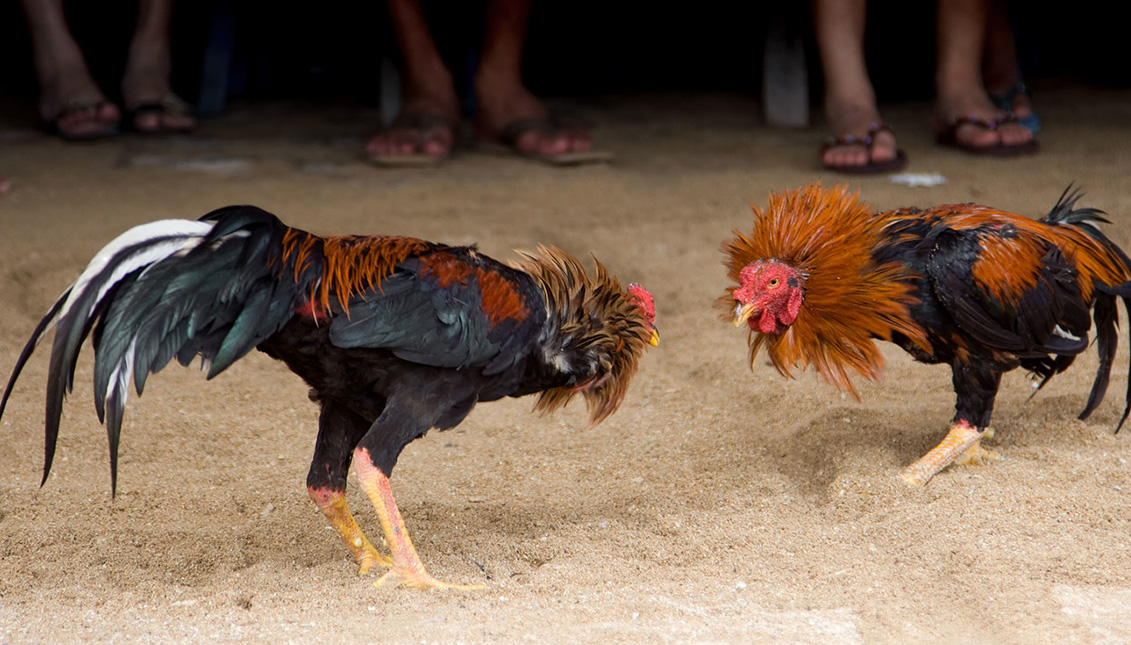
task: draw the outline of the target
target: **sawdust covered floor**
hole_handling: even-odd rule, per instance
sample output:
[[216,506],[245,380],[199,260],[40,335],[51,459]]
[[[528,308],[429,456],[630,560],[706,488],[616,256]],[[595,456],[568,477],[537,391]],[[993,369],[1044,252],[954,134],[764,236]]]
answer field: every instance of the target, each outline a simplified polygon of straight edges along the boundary
[[[53,472],[41,489],[44,354],[32,360],[0,426],[0,642],[390,642],[751,643],[1122,642],[1131,636],[1131,438],[1111,432],[1122,408],[1128,352],[1121,347],[1108,400],[1087,423],[1076,420],[1095,370],[1094,355],[1081,360],[1028,403],[1030,383],[1016,371],[1006,378],[997,402],[995,447],[1007,458],[989,467],[947,470],[922,491],[903,487],[898,471],[939,441],[953,412],[948,369],[918,365],[889,345],[887,381],[861,385],[862,401],[845,398],[808,374],[787,382],[761,360],[748,367],[744,333],[721,321],[714,301],[725,285],[718,243],[749,220],[746,203],[815,179],[837,182],[815,163],[823,129],[773,130],[760,125],[748,96],[670,95],[611,98],[572,108],[595,124],[598,141],[618,154],[613,165],[561,170],[467,151],[437,170],[382,170],[364,163],[359,152],[377,116],[328,105],[239,105],[187,138],[152,140],[132,137],[72,146],[41,136],[12,118],[0,124],[0,169],[14,184],[0,204],[0,365],[5,375],[38,319],[97,249],[129,226],[160,218],[195,218],[220,205],[252,202],[316,233],[398,233],[479,246],[498,258],[543,242],[599,258],[623,280],[641,281],[656,294],[662,344],[649,354],[621,411],[597,428],[586,429],[580,405],[544,419],[530,414],[531,399],[484,404],[458,430],[432,434],[407,448],[392,481],[425,563],[443,580],[487,583],[484,592],[427,593],[372,588],[304,493],[304,478],[315,435],[316,411],[299,380],[263,355],[251,355],[210,383],[196,370],[167,369],[130,403],[123,435],[118,498],[110,499],[105,439],[90,406],[90,355],[80,362]],[[1131,92],[1052,88],[1040,93],[1042,153],[1009,161],[976,158],[933,145],[926,103],[885,106],[915,172],[941,173],[949,182],[933,188],[898,187],[881,176],[850,180],[878,207],[976,200],[1038,217],[1073,180],[1087,192],[1084,202],[1112,214],[1111,238],[1131,247]],[[378,536],[373,512],[351,491],[361,523]]]

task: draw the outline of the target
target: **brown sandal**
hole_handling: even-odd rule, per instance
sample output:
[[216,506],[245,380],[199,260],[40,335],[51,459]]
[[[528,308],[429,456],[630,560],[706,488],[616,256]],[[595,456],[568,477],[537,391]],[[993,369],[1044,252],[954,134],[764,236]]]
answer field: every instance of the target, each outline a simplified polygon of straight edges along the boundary
[[142,115],[153,114],[177,117],[194,117],[194,111],[192,106],[175,94],[169,92],[157,101],[145,101],[126,108],[123,123],[123,129],[129,131],[147,135],[181,134],[189,132],[193,129],[195,124],[181,127],[168,127],[159,123],[157,127],[152,129],[145,129],[137,127],[137,119]]
[[960,141],[957,136],[957,131],[961,126],[969,124],[991,131],[997,130],[1001,125],[1020,122],[1012,114],[1000,114],[989,120],[971,115],[967,115],[952,119],[947,122],[945,129],[939,132],[937,136],[939,144],[957,148],[972,154],[999,157],[1012,157],[1033,154],[1039,151],[1039,143],[1033,139],[1019,144],[1008,144],[1000,143],[988,146],[980,146]]
[[[422,144],[428,132],[445,129],[451,132],[452,148],[456,145],[459,124],[456,120],[440,115],[428,113],[408,113],[402,112],[382,131],[402,130],[417,131],[417,145]],[[420,152],[405,154],[368,154],[368,159],[378,165],[388,167],[411,167],[422,168],[433,167],[450,157],[451,153],[442,156],[432,155]]]
[[549,155],[519,149],[517,144],[520,137],[529,132],[538,132],[551,134],[571,130],[557,118],[551,115],[546,117],[534,117],[517,119],[505,126],[493,141],[480,141],[480,148],[485,151],[506,155],[514,155],[542,162],[552,166],[572,166],[613,161],[614,155],[610,151],[594,149]]
[[822,162],[822,166],[828,170],[848,174],[879,174],[899,172],[907,163],[907,157],[901,149],[896,148],[896,156],[889,160],[877,162],[871,160],[871,152],[875,142],[875,136],[881,132],[887,132],[894,135],[892,128],[884,122],[875,122],[869,126],[868,134],[862,137],[851,135],[836,137],[829,137],[821,146],[820,153],[822,157],[827,150],[834,147],[853,145],[863,146],[869,152],[869,162],[863,165],[833,165]]

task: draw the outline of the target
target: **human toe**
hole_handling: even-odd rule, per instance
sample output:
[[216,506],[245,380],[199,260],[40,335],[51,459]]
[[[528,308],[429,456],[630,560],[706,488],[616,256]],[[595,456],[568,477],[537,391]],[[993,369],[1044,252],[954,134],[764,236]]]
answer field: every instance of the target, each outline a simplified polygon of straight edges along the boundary
[[74,105],[66,108],[55,117],[52,122],[54,128],[61,134],[66,137],[82,138],[100,135],[117,126],[121,115],[115,105],[106,102],[94,105]]
[[1023,144],[1033,139],[1033,133],[1027,128],[1016,123],[1007,123],[998,128],[1001,144],[1009,146],[1014,146]]
[[866,162],[863,149],[857,146],[839,146],[825,150],[822,161],[829,166],[840,167],[857,165],[861,165]]

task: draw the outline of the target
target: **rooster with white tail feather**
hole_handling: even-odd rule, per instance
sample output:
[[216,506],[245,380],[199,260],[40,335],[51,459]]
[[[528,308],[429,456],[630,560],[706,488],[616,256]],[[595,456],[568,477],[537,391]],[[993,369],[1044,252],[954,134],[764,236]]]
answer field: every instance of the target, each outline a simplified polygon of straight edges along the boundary
[[[645,347],[657,343],[651,294],[638,285],[622,286],[598,264],[590,276],[572,256],[545,246],[508,267],[473,249],[396,236],[318,236],[289,227],[258,207],[238,206],[217,210],[198,221],[167,220],[135,227],[106,246],[43,318],[19,357],[0,403],[1,417],[18,376],[40,341],[55,328],[47,388],[44,482],[52,466],[64,396],[72,390],[75,365],[83,340],[91,334],[95,351],[94,379],[95,405],[109,437],[112,484],[116,489],[118,440],[130,383],[140,395],[147,379],[174,358],[186,366],[198,355],[211,378],[256,347],[282,362],[309,384],[322,412],[307,484],[310,495],[366,572],[377,565],[390,568],[378,581],[425,589],[453,587],[432,577],[419,561],[387,481],[403,447],[432,428],[447,429],[460,423],[477,402],[540,393],[536,409],[552,412],[579,393],[587,402],[593,424],[613,413],[621,403]],[[345,501],[346,476],[351,464],[377,512],[392,557],[379,552],[359,528]]]

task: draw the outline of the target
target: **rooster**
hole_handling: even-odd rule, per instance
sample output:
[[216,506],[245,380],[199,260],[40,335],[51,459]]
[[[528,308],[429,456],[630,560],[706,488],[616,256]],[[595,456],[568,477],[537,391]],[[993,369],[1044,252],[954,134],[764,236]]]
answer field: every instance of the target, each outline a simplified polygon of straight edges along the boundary
[[[285,225],[274,216],[253,206],[233,206],[215,211],[198,220],[164,220],[132,228],[105,247],[42,319],[17,361],[0,405],[1,416],[16,380],[40,340],[55,327],[47,387],[44,483],[52,465],[64,396],[71,391],[76,360],[85,337],[91,333],[95,354],[93,377],[96,409],[109,437],[112,490],[116,490],[119,433],[130,383],[140,396],[147,378],[175,358],[186,367],[198,354],[210,379],[255,347],[280,361],[306,381],[322,411],[307,483],[309,495],[357,559],[363,574],[377,566],[390,567],[376,585],[401,583],[420,590],[454,587],[431,576],[418,558],[392,494],[388,479],[403,448],[432,428],[449,429],[460,423],[478,402],[541,393],[534,408],[544,412],[559,409],[579,393],[586,400],[593,424],[612,414],[621,403],[645,347],[658,341],[651,293],[635,283],[624,290],[599,262],[589,276],[576,259],[555,248],[543,247],[508,266],[479,253],[474,247],[453,247],[412,238],[389,236],[317,236]],[[346,478],[351,461],[361,487],[375,507],[391,557],[378,551],[358,526],[345,500]]]
[[[957,411],[944,441],[901,473],[907,484],[923,485],[950,463],[981,463],[999,456],[979,445],[982,437],[991,435],[990,418],[1002,374],[1020,366],[1041,378],[1038,390],[1089,346],[1088,334],[1094,318],[1100,367],[1080,419],[1086,419],[1104,399],[1116,348],[1117,296],[1127,305],[1131,296],[1131,259],[1098,230],[1102,211],[1075,207],[1080,193],[1067,190],[1041,222],[985,206],[958,204],[877,212],[841,187],[829,190],[813,185],[771,195],[766,209],[754,208],[754,229],[749,235],[739,232],[723,246],[730,278],[736,282],[722,299],[735,326],[749,325],[751,362],[762,348],[782,375],[811,366],[829,383],[857,395],[849,376],[855,373],[878,381],[885,363],[873,339],[892,341],[923,363],[950,365]],[[1116,432],[1131,409],[1126,407]]]

